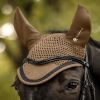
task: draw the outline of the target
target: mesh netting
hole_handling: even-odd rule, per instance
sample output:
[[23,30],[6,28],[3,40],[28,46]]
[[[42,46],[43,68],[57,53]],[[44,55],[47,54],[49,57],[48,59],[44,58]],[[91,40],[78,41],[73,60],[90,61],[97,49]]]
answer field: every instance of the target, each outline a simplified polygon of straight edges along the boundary
[[[85,49],[75,45],[74,44],[67,40],[65,34],[60,34],[62,33],[56,34],[56,33],[54,34],[49,34],[46,36],[41,38],[31,49],[29,53],[28,58],[38,61],[39,60],[49,59],[50,57],[63,56],[67,56],[69,55],[81,58],[82,59],[84,59],[85,54],[84,50]],[[56,61],[55,63],[59,65],[63,63],[65,63],[65,61]]]

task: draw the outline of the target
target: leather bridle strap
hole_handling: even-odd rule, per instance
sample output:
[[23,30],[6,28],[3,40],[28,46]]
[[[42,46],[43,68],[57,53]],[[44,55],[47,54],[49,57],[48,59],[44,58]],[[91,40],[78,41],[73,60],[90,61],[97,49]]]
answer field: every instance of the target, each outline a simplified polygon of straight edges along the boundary
[[[82,88],[83,86],[82,91],[82,92],[80,100],[85,100],[86,98],[86,91],[88,92],[90,92],[86,90],[88,90],[89,87],[90,91],[91,95],[91,100],[96,100],[95,95],[95,90],[94,85],[92,81],[90,76],[90,72],[89,67],[91,66],[86,67],[85,65],[84,70],[85,68],[84,75],[84,80]],[[85,59],[89,66],[88,56],[86,51],[86,59]],[[89,98],[89,100],[90,100],[90,99]]]
[[63,60],[67,60],[68,62],[72,61],[82,64],[84,66],[89,67],[89,66],[88,62],[85,61],[77,57],[71,56],[58,56],[54,57],[50,57],[49,59],[39,60],[38,61],[30,59],[31,58],[25,58],[23,61],[23,63],[29,63],[35,65],[33,64],[38,65],[43,65],[57,61]]
[[96,100],[95,97],[95,90],[93,82],[92,82],[90,77],[89,70],[87,67],[85,67],[84,78],[82,89],[81,99],[79,100],[85,100],[86,96],[86,91],[88,92],[90,92],[86,90],[88,90],[89,87],[90,91],[91,95],[91,99],[87,99],[90,100]]
[[57,61],[63,60],[67,60],[69,63],[71,61],[76,62],[82,64],[85,70],[84,73],[84,79],[82,89],[82,93],[80,97],[80,100],[85,100],[86,96],[86,92],[89,87],[91,93],[92,99],[93,100],[95,100],[95,89],[92,81],[91,80],[89,71],[89,67],[88,58],[86,54],[86,58],[87,59],[83,60],[77,57],[71,56],[62,56],[50,57],[49,59],[39,60],[38,61],[30,59],[31,58],[25,58],[23,61],[23,65],[25,63],[29,63],[35,65],[33,64],[38,65],[43,65]]

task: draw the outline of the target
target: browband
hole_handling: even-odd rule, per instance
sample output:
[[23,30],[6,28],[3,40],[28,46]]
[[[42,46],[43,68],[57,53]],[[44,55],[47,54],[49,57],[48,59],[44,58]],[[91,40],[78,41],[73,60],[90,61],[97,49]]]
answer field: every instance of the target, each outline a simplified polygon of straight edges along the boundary
[[71,56],[57,56],[55,57],[50,57],[49,59],[39,60],[38,61],[30,59],[31,58],[26,58],[23,60],[23,64],[26,63],[28,63],[38,65],[42,65],[50,63],[57,61],[64,60],[68,60],[68,62],[72,61],[82,64],[82,65],[87,67],[88,69],[89,67],[88,61],[87,63],[86,61],[81,59],[77,57]]

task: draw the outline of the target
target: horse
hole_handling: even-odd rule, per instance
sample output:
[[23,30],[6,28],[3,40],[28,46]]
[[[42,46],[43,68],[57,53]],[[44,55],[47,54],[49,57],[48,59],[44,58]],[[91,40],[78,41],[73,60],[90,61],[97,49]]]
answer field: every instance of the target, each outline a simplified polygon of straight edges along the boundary
[[100,52],[100,43],[90,38],[91,30],[91,19],[89,14],[87,10],[84,6],[80,5],[79,4],[77,9],[70,28],[67,32],[56,32],[53,34],[47,34],[41,35],[42,33],[36,30],[27,20],[24,16],[20,9],[18,7],[16,10],[14,18],[14,27],[19,38],[22,44],[27,47],[29,52],[27,56],[23,61],[23,62],[22,66],[18,68],[17,73],[17,75],[15,81],[13,85],[17,91],[19,95],[21,100],[74,100],[99,100],[99,98],[100,88],[98,84],[98,80],[100,80],[99,76],[100,76],[99,68],[100,62],[99,64]]

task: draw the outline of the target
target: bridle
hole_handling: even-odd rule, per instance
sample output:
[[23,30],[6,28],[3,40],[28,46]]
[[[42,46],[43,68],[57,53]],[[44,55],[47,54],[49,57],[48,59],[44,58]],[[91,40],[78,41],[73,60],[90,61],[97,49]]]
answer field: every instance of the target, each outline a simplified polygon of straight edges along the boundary
[[23,61],[23,63],[27,63],[39,65],[42,65],[57,61],[64,60],[66,60],[70,62],[71,61],[79,63],[83,65],[84,69],[84,74],[82,88],[80,95],[80,96],[79,100],[85,100],[86,98],[86,92],[89,88],[90,90],[91,99],[89,100],[96,100],[95,97],[95,89],[92,81],[90,75],[90,71],[89,67],[90,69],[87,53],[85,59],[85,60],[80,59],[80,58],[72,56],[61,56],[51,57],[51,58],[39,61],[31,60],[33,59],[25,58]]

